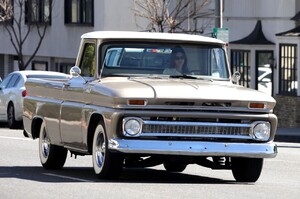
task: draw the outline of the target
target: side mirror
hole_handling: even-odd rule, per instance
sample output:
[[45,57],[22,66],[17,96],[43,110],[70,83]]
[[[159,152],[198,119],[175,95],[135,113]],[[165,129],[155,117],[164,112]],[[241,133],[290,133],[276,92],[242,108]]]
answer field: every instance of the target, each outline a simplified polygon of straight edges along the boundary
[[81,70],[78,66],[74,66],[70,69],[70,73],[71,77],[77,77],[81,75]]
[[240,72],[236,71],[235,71],[232,76],[232,78],[231,78],[233,83],[236,84],[238,84],[239,80],[240,80],[241,76]]

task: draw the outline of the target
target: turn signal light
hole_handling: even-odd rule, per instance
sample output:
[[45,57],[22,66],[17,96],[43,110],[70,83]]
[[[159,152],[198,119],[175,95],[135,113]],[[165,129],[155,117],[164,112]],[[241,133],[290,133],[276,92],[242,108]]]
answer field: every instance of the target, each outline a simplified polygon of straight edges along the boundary
[[146,104],[146,100],[128,100],[128,105],[134,105],[137,106],[135,105],[141,106],[145,106]]
[[249,108],[258,109],[264,109],[266,106],[266,104],[264,103],[249,103]]

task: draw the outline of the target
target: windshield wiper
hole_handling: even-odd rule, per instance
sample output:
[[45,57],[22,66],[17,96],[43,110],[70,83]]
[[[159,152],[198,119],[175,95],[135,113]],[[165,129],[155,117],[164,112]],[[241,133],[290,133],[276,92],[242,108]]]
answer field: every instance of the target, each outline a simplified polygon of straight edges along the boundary
[[184,74],[182,75],[171,75],[168,77],[172,78],[187,79],[199,79],[197,77],[189,75]]

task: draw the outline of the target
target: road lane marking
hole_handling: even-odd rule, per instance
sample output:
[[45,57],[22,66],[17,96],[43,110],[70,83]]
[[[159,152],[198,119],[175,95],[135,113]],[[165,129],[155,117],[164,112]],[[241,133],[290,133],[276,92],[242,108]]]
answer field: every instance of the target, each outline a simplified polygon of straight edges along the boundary
[[82,179],[80,178],[71,177],[67,176],[54,174],[50,173],[42,173],[45,175],[55,177],[66,179],[73,180],[81,182],[94,182],[94,181]]
[[0,138],[5,139],[11,139],[18,140],[22,140],[25,141],[23,140],[28,141],[35,141],[33,139],[27,138],[11,137],[7,136],[0,136]]

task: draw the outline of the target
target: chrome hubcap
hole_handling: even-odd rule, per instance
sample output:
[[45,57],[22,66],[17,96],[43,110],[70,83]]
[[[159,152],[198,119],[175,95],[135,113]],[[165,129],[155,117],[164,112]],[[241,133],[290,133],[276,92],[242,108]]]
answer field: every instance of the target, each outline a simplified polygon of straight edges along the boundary
[[97,138],[95,149],[96,149],[95,153],[96,163],[99,168],[101,168],[102,167],[104,163],[105,151],[105,141],[104,137],[102,133],[100,133]]
[[50,142],[46,134],[45,129],[43,132],[42,142],[41,145],[41,149],[43,157],[46,158],[48,157],[50,148]]

